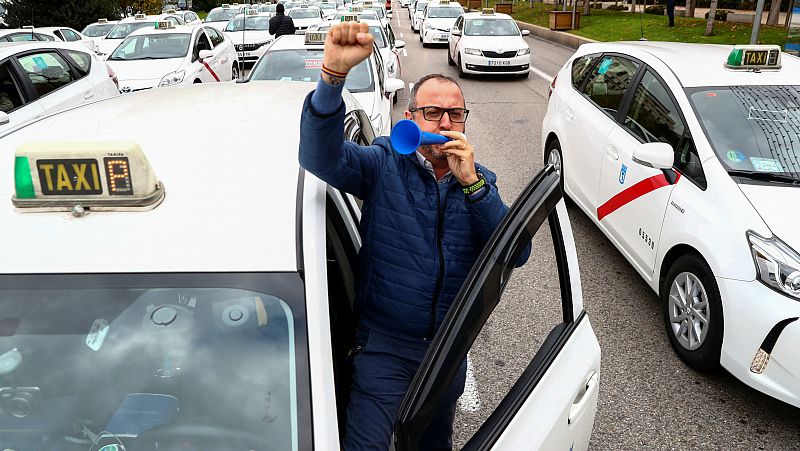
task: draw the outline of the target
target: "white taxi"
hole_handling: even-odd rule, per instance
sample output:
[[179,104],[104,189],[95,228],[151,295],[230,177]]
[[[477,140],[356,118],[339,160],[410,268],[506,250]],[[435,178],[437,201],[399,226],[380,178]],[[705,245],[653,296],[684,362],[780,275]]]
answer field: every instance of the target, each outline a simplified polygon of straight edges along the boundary
[[234,6],[228,4],[224,4],[220,7],[217,7],[212,9],[203,21],[205,24],[213,27],[220,31],[223,31],[229,20],[242,12],[238,4]]
[[388,29],[390,22],[390,18],[388,15],[386,10],[383,5],[369,1],[363,1],[360,5],[363,12],[373,11],[384,28],[384,29]]
[[152,28],[159,21],[163,20],[171,22],[175,25],[181,25],[176,18],[166,18],[167,14],[155,15],[136,14],[132,17],[128,17],[121,20],[116,24],[100,42],[96,44],[96,49],[97,53],[105,58],[109,56],[126,37],[134,31],[143,28]]
[[53,35],[41,33],[34,31],[33,27],[25,27],[18,29],[0,29],[0,43],[9,42],[47,41],[56,41],[57,39]]
[[202,24],[203,22],[200,18],[194,11],[184,10],[177,10],[170,8],[163,11],[165,15],[178,18],[186,25],[191,25]]
[[531,58],[531,50],[524,37],[531,33],[527,30],[520,30],[515,21],[508,15],[495,13],[493,9],[484,9],[480,12],[468,13],[461,16],[451,29],[448,44],[448,64],[457,66],[458,75],[462,78],[469,74],[510,74],[519,75],[524,78],[528,77]]
[[545,159],[560,168],[566,193],[589,216],[661,298],[666,333],[677,355],[694,369],[705,370],[722,366],[745,384],[800,408],[800,252],[800,233],[794,208],[800,198],[800,101],[800,59],[782,54],[778,46],[725,46],[642,42],[585,45],[570,59],[555,79],[542,133]]
[[269,33],[269,23],[272,13],[260,13],[253,9],[247,9],[244,14],[240,14],[231,19],[226,26],[223,33],[229,38],[234,45],[240,62],[240,66],[251,65],[255,63],[265,51],[268,45],[274,40],[274,36]]
[[[248,81],[263,80],[302,81],[317,83],[322,65],[324,43],[327,32],[310,31],[303,36],[291,35],[282,36],[274,41],[252,69]],[[392,103],[389,99],[398,91],[404,89],[405,84],[402,80],[386,77],[385,68],[381,54],[377,47],[373,46],[373,55],[351,70],[346,79],[345,87],[361,105],[368,115],[377,135],[389,135],[392,127],[391,114]],[[355,17],[346,17],[346,19],[355,19]]]
[[74,29],[67,27],[38,27],[33,30],[43,33],[51,35],[64,42],[79,42],[86,46],[90,50],[95,51],[95,43],[90,37],[86,36]]
[[460,16],[464,14],[464,10],[459,3],[446,0],[430,3],[424,12],[420,33],[420,40],[425,48],[430,44],[448,44],[450,33],[452,27]]
[[106,60],[117,75],[121,93],[128,93],[156,87],[211,82],[228,81],[239,78],[239,65],[233,43],[212,27],[193,25],[174,26],[171,22],[157,22],[155,27],[140,29],[130,34]]
[[85,36],[89,37],[92,41],[95,51],[97,51],[99,47],[98,46],[101,40],[105,37],[118,21],[114,20],[110,21],[104,18],[100,18],[97,22],[88,25],[80,32]]
[[114,75],[100,58],[81,44],[52,41],[42,42],[34,41],[0,45],[0,136],[37,118],[69,108],[118,95],[119,92]]
[[311,27],[316,27],[323,23],[325,20],[321,9],[315,6],[310,6],[304,5],[298,8],[294,8],[287,11],[286,15],[291,18],[294,24],[296,34],[304,34]]
[[336,3],[324,1],[326,2],[321,2],[315,5],[321,9],[323,16],[324,20],[329,20],[333,18],[337,12],[337,8]]
[[409,9],[409,12],[411,24],[411,28],[414,33],[419,33],[421,29],[422,21],[424,17],[425,10],[429,3],[427,0],[418,0],[414,3],[414,7]]
[[[40,121],[7,136],[0,151],[0,221],[4,228],[0,245],[11,258],[0,260],[0,293],[3,315],[0,354],[3,376],[16,382],[0,389],[2,411],[14,420],[0,423],[3,446],[21,450],[41,449],[43,436],[60,449],[242,451],[340,449],[350,388],[348,352],[354,345],[351,330],[361,215],[356,200],[305,172],[298,163],[301,104],[314,84],[266,82],[262,84],[197,85],[164,94],[155,89],[74,109]],[[513,269],[516,258],[535,233],[537,242],[550,243],[558,256],[555,287],[529,292],[542,306],[558,312],[558,322],[542,346],[526,345],[524,350],[537,353],[489,418],[477,420],[480,432],[471,437],[467,447],[483,449],[588,449],[599,389],[600,349],[583,306],[576,249],[556,173],[550,168],[534,177],[488,242],[438,332],[397,416],[394,450],[416,450],[441,390],[429,389],[448,385],[508,284],[524,278]],[[368,118],[346,92],[344,137],[364,143],[374,138]],[[205,124],[214,116],[214,133],[164,133],[166,123]],[[271,139],[260,147],[241,130],[259,130]]]

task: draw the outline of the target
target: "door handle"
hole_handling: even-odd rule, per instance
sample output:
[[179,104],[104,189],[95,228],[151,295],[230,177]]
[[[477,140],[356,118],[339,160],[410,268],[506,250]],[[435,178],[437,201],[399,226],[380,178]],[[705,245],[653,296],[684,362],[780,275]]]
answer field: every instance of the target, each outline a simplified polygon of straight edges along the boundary
[[596,371],[592,371],[585,381],[585,390],[577,396],[570,408],[568,419],[568,424],[573,424],[582,415],[590,401],[593,397],[599,386],[598,381],[598,376]]
[[573,120],[574,118],[574,113],[572,109],[568,108],[566,109],[565,110],[565,115],[568,120]]
[[614,160],[618,160],[619,158],[618,154],[614,146],[610,145],[606,145],[605,150],[606,154]]
[[93,98],[95,95],[95,93],[91,91],[86,91],[84,95],[84,99],[88,100],[89,99]]

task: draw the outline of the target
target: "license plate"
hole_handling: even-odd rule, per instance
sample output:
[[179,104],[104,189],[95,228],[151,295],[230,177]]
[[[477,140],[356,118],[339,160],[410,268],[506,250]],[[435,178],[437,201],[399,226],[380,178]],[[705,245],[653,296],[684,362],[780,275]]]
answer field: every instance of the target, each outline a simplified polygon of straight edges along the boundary
[[251,56],[251,52],[238,52],[239,59],[240,58],[242,58]]
[[100,165],[96,159],[43,159],[36,162],[42,194],[47,195],[87,195],[103,193],[100,175]]
[[446,34],[439,34],[437,37],[437,39],[442,40],[446,40],[448,39],[448,35]]
[[743,63],[745,65],[766,65],[768,60],[768,51],[764,50],[747,50],[744,52]]
[[510,65],[510,61],[508,60],[489,60],[488,65],[491,66],[508,66]]

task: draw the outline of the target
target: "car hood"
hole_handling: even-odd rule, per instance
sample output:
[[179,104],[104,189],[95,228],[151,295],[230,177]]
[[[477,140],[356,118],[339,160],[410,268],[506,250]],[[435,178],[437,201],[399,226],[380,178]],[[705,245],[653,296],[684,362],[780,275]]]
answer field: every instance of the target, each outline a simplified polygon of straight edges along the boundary
[[463,47],[476,48],[486,51],[504,52],[512,50],[517,50],[529,47],[520,36],[473,36],[475,37],[466,36],[462,44]]
[[123,39],[109,39],[103,38],[96,44],[100,54],[102,54],[105,59],[125,40]]
[[800,198],[800,188],[789,186],[739,184],[738,186],[765,222],[768,227],[775,235],[788,244],[796,251],[800,252],[800,230],[797,226],[796,216],[791,213]]
[[323,21],[322,19],[318,18],[308,18],[304,19],[293,19],[293,24],[294,22],[295,27],[308,27],[312,25],[316,25],[322,23]]
[[261,43],[272,40],[273,36],[266,30],[249,30],[244,32],[240,31],[236,32],[225,32],[225,35],[229,37],[234,45],[244,43],[246,44]]
[[128,82],[143,80],[156,80],[156,84],[167,74],[180,69],[184,65],[185,57],[156,60],[140,60],[130,61],[108,60],[106,62],[115,72],[119,81],[120,89]]
[[424,21],[429,24],[435,28],[446,31],[450,31],[450,29],[454,24],[457,18],[429,18]]

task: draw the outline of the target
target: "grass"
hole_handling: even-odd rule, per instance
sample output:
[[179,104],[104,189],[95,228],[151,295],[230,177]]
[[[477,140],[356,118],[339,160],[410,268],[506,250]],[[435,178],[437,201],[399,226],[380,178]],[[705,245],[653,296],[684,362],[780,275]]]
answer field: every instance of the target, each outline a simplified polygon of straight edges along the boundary
[[201,20],[205,20],[208,14],[208,12],[204,12],[200,11],[201,12],[197,12],[198,15]]
[[[666,16],[593,9],[590,16],[580,17],[580,29],[568,31],[576,35],[600,41],[639,40],[642,27],[647,40],[718,44],[749,44],[752,28],[750,24],[734,23],[715,21],[714,28],[715,35],[705,37],[706,19],[675,17],[675,27],[671,28],[667,26],[668,20]],[[527,2],[516,2],[513,7],[513,17],[518,20],[549,28],[549,13],[553,8],[552,4],[534,3],[532,10]],[[762,25],[760,33],[760,43],[783,45],[786,38],[786,29],[779,27],[768,27]],[[492,6],[497,0],[490,0]]]

